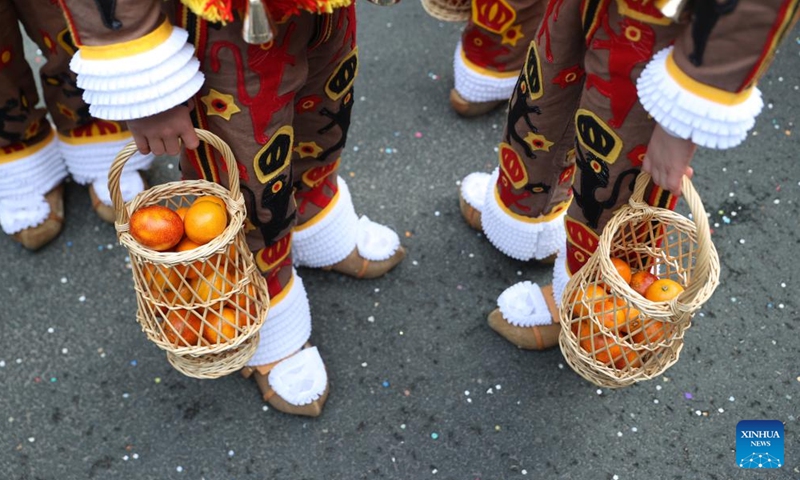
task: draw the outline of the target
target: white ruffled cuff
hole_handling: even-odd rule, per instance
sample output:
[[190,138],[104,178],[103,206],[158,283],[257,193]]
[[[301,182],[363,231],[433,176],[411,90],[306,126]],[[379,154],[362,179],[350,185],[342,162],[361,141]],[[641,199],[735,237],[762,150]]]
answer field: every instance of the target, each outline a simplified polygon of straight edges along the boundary
[[316,400],[325,392],[328,382],[327,372],[317,347],[310,347],[299,352],[275,365],[269,375],[268,380],[275,393],[292,405],[299,406],[309,404]]
[[515,259],[525,261],[533,259],[543,259],[563,249],[566,241],[566,236],[563,219],[566,210],[550,220],[533,223],[526,222],[513,218],[499,205],[495,192],[499,171],[497,167],[492,174],[485,193],[483,210],[481,216],[483,232],[493,245],[505,254]]
[[461,97],[470,102],[486,102],[500,100],[508,100],[512,94],[518,78],[518,70],[507,76],[500,74],[496,76],[490,76],[476,71],[467,64],[464,59],[464,52],[460,41],[456,48],[454,58],[454,72],[455,88]]
[[286,288],[280,301],[271,304],[265,321],[260,330],[260,341],[255,353],[247,363],[248,366],[256,366],[269,364],[287,357],[300,349],[310,337],[311,331],[311,320],[310,307],[302,279],[293,271],[292,281]]
[[483,212],[486,193],[489,188],[491,178],[490,174],[483,172],[473,172],[468,175],[462,180],[460,188],[462,198],[472,207],[479,212]]
[[69,67],[78,75],[78,86],[85,90],[83,98],[90,106],[90,112],[94,117],[111,120],[128,120],[146,117],[165,111],[188,100],[202,87],[204,76],[199,70],[199,62],[194,56],[194,47],[187,42],[189,32],[177,27],[171,27],[171,33],[162,43],[142,53],[110,59],[85,58],[80,49],[75,53]]
[[338,176],[338,198],[330,204],[305,226],[296,227],[293,233],[292,244],[292,255],[296,265],[314,268],[318,268],[336,264],[348,256],[357,245],[357,236],[358,218],[355,212],[350,193],[344,180]]
[[496,300],[504,319],[513,325],[520,327],[529,327],[553,324],[553,320],[542,292],[538,285],[529,281],[524,281],[507,288]]
[[[64,141],[59,141],[59,147],[69,172],[75,182],[85,185],[91,183],[98,197],[104,204],[111,206],[112,204],[108,187],[108,175],[110,167],[118,153],[132,140],[132,136],[124,139],[102,142],[71,144]],[[129,201],[144,189],[144,185],[138,171],[148,169],[155,158],[153,154],[143,155],[137,152],[132,155],[126,162],[120,181],[120,187],[124,201]]]
[[47,219],[50,213],[50,208],[44,196],[48,192],[63,181],[67,175],[67,171],[55,140],[54,136],[45,140],[46,144],[26,157],[0,164],[0,226],[5,233],[12,234],[39,225]]
[[667,47],[656,54],[643,71],[637,82],[637,88],[640,101],[647,112],[663,127],[674,136],[690,140],[698,145],[710,148],[725,149],[737,146],[746,138],[748,131],[755,125],[755,119],[763,107],[760,89],[754,87],[747,98],[743,102],[733,105],[718,103],[703,97],[684,88],[669,73],[667,65],[673,47]]
[[558,253],[554,264],[553,283],[553,289],[552,289],[556,305],[560,307],[562,302],[561,301],[563,293],[570,278],[567,269],[566,263],[567,253],[565,248],[562,248]]

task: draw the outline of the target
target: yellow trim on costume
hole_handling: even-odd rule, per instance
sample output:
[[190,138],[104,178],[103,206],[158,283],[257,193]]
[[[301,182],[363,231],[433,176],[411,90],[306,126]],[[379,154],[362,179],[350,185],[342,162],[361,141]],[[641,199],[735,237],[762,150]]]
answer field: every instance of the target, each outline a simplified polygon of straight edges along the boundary
[[529,217],[513,212],[505,205],[501,201],[496,184],[494,187],[494,194],[497,205],[509,216],[519,221],[529,224],[536,224],[549,222],[562,214],[571,202],[571,198],[553,207],[550,213],[536,217]]
[[117,133],[100,134],[89,136],[73,137],[64,135],[60,133],[58,135],[60,141],[66,144],[75,146],[76,145],[83,145],[124,140],[132,140],[132,134],[128,131],[115,132]]
[[304,224],[295,226],[294,229],[295,232],[301,232],[310,227],[316,224],[329,215],[333,209],[338,203],[340,196],[340,192],[337,188],[337,191],[332,198],[328,205],[318,213],[311,219]]
[[271,297],[269,301],[270,307],[274,307],[284,299],[293,286],[295,279],[295,275],[293,273],[288,283],[282,288],[281,292],[273,297]]
[[659,9],[658,13],[661,17],[652,16],[637,10],[633,7],[629,6],[629,3],[642,3],[644,7],[650,0],[617,0],[618,10],[621,15],[647,23],[659,25],[668,25],[672,23],[671,19],[662,15]]
[[161,25],[151,32],[137,39],[125,42],[98,46],[93,46],[83,45],[80,49],[81,57],[86,60],[110,60],[128,57],[147,52],[152,50],[166,41],[172,33],[174,26],[166,19]]
[[590,151],[599,159],[609,164],[613,164],[618,158],[623,146],[623,142],[613,129],[608,126],[600,117],[593,112],[582,108],[579,108],[575,115],[575,127],[577,136],[580,144]]
[[753,90],[752,86],[738,93],[725,91],[702,83],[692,78],[680,69],[673,57],[673,51],[666,57],[666,69],[671,78],[682,88],[704,99],[720,104],[732,106],[741,104],[748,100]]
[[460,53],[462,60],[468,69],[485,76],[502,79],[512,78],[518,77],[519,73],[518,71],[510,72],[501,72],[493,71],[477,65],[467,59],[466,54],[462,46]]
[[2,153],[2,149],[0,149],[0,164],[4,164],[19,160],[32,155],[40,151],[51,142],[53,141],[55,134],[52,128],[46,138],[39,142],[33,145],[23,147],[22,149],[7,153]]

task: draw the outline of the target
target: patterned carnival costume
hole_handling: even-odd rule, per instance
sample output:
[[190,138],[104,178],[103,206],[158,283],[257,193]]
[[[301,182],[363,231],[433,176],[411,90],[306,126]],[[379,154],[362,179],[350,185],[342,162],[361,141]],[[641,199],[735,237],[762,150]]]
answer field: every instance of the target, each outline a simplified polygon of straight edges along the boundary
[[[194,99],[193,123],[220,136],[232,149],[237,160],[247,211],[246,236],[259,268],[267,280],[272,305],[260,334],[260,345],[242,374],[255,378],[265,400],[278,410],[299,415],[318,416],[329,391],[326,369],[317,348],[309,345],[311,318],[307,293],[293,265],[329,269],[361,278],[371,278],[384,274],[403,259],[405,252],[393,230],[356,215],[347,185],[337,174],[354,104],[353,85],[358,66],[355,7],[347,0],[320,3],[289,0],[265,2],[273,22],[275,38],[266,44],[248,44],[242,39],[242,2],[163,2],[159,0],[127,0],[104,3],[100,12],[92,1],[65,0],[68,21],[80,47],[71,68],[97,85],[91,106],[97,117],[124,120],[147,117]],[[185,179],[201,178],[227,185],[227,175],[217,153],[202,143],[198,149],[184,151],[180,162]]]
[[[113,223],[114,214],[107,186],[107,172],[116,154],[132,137],[120,123],[100,120],[90,115],[88,106],[81,98],[82,91],[76,83],[75,76],[69,69],[69,62],[76,49],[59,7],[51,2],[26,2],[18,0],[0,0],[0,225],[4,231],[28,249],[35,250],[42,247],[58,235],[62,228],[64,216],[62,183],[69,174],[80,184],[88,184],[93,207],[101,218]],[[35,41],[46,60],[40,72],[46,109],[37,107],[39,96],[32,71],[25,58],[20,21],[29,37]],[[137,170],[148,169],[153,156],[136,155],[123,176],[121,184],[125,198],[130,199],[144,188],[143,181]],[[49,111],[55,128],[46,117]]]
[[[718,149],[733,148],[745,139],[763,105],[756,83],[771,63],[776,47],[798,19],[798,0],[759,0],[697,1],[693,10],[684,11],[680,22],[671,21],[653,3],[634,0],[551,0],[511,99],[503,140],[499,146],[499,167],[492,174],[472,173],[463,180],[460,193],[465,220],[483,233],[500,251],[517,260],[541,260],[557,253],[553,285],[541,288],[527,281],[513,286],[500,295],[497,309],[489,315],[490,326],[520,348],[541,349],[556,345],[560,328],[556,306],[570,276],[582,267],[597,247],[600,232],[618,207],[628,202],[656,123],[672,136],[690,140],[696,145]],[[664,189],[651,184],[646,197],[649,204],[672,209],[677,199]],[[654,2],[666,10],[672,2]]]
[[471,16],[463,31],[454,56],[454,87],[450,93],[450,102],[453,109],[462,116],[469,117],[483,115],[508,102],[525,61],[529,43],[535,34],[544,13],[545,0],[471,0]]

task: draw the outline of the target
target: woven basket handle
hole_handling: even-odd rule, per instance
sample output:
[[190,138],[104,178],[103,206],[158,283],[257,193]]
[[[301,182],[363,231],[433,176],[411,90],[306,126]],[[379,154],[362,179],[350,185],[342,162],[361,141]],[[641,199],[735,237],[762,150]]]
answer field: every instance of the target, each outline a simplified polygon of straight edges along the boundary
[[[128,224],[129,218],[122,195],[120,187],[120,179],[124,165],[138,150],[133,140],[125,146],[117,155],[110,168],[108,185],[116,215],[116,225]],[[229,190],[233,199],[240,198],[240,184],[238,166],[229,145],[212,132],[201,129],[194,129],[201,140],[214,147],[219,151],[226,163],[229,182]]]
[[[701,290],[711,279],[710,258],[713,253],[707,214],[700,198],[689,177],[683,176],[681,188],[682,196],[688,205],[692,214],[692,219],[696,227],[697,250],[695,254],[695,263],[691,281],[687,288],[673,302],[673,309],[678,313],[690,313],[696,309],[695,300]],[[634,208],[649,209],[654,208],[643,201],[645,191],[651,180],[650,174],[643,171],[637,177],[633,193],[629,200],[629,204]]]

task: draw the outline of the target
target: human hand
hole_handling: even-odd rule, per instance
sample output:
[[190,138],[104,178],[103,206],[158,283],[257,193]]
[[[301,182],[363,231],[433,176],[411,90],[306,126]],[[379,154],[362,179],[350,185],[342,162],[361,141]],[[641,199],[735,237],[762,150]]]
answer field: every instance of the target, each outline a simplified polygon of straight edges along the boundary
[[140,153],[145,154],[152,153],[156,155],[168,154],[173,155],[179,155],[181,147],[181,140],[187,149],[196,149],[199,145],[199,139],[196,134],[189,113],[192,107],[184,105],[178,105],[166,111],[150,116],[139,119],[127,121],[127,124]]
[[650,174],[654,183],[677,196],[681,196],[681,183],[684,175],[690,179],[693,175],[693,170],[689,165],[695,153],[697,147],[692,141],[673,136],[666,132],[661,126],[657,124],[650,139],[642,167],[644,171]]

